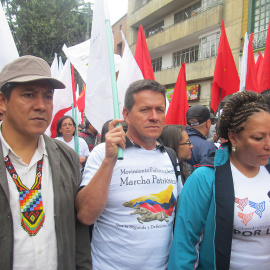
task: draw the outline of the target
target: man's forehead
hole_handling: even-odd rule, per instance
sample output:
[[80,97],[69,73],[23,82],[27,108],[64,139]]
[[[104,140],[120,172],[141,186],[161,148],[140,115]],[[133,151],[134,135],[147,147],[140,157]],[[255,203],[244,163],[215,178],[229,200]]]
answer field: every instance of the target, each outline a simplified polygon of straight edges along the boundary
[[[152,96],[156,96],[158,95],[163,97],[164,101],[164,106],[166,103],[166,101],[164,96],[163,93],[149,89],[144,89],[146,90],[140,90],[140,91],[133,94],[134,100],[134,102],[135,104],[139,96],[144,95],[147,93],[147,95]],[[144,101],[144,99],[143,99],[139,101]]]
[[44,89],[46,91],[51,91],[53,92],[54,90],[51,84],[46,80],[37,80],[39,81],[35,81],[23,83],[18,84],[18,86],[17,87],[23,90],[36,91],[42,89]]

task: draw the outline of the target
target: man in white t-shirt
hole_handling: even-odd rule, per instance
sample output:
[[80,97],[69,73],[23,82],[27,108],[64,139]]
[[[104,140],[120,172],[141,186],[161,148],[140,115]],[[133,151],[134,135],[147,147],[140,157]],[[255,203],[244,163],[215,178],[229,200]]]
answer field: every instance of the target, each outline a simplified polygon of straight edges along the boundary
[[[95,223],[92,242],[92,253],[93,269],[166,269],[172,236],[174,217],[174,210],[177,198],[181,189],[181,180],[177,178],[171,160],[164,148],[157,140],[161,133],[165,122],[165,87],[152,80],[141,80],[130,85],[126,93],[123,114],[125,121],[128,125],[128,130],[125,135],[121,125],[116,127],[122,120],[113,120],[109,125],[109,131],[106,135],[106,142],[96,146],[90,154],[87,161],[80,190],[77,195],[75,205],[77,209],[77,216],[82,223],[89,225]],[[117,160],[118,145],[123,149],[123,160]]]
[[74,201],[80,181],[79,158],[77,153],[61,142],[47,137],[44,133],[50,122],[52,117],[54,89],[64,89],[65,85],[52,77],[49,65],[43,59],[32,56],[22,56],[8,64],[0,71],[0,109],[3,113],[3,120],[0,125],[0,268],[7,270],[25,270],[32,269],[45,270],[90,269],[88,229],[85,225],[80,224],[76,219],[74,208]]

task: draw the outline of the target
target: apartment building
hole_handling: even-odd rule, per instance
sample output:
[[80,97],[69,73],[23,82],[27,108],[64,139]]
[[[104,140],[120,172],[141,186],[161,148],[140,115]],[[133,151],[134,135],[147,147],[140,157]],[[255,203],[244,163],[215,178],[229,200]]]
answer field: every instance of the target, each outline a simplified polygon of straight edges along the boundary
[[112,29],[114,40],[114,53],[119,55],[122,56],[124,49],[124,43],[122,40],[121,31],[123,32],[124,36],[126,36],[127,18],[127,14],[126,14],[123,16],[116,22],[112,25]]
[[270,16],[270,0],[243,0],[243,16],[242,33],[242,37],[244,40],[245,33],[248,32],[248,34],[254,33],[253,38],[253,47],[256,60],[258,56],[258,52],[264,53],[265,44],[266,40],[268,27]]
[[212,83],[220,35],[221,25],[222,20],[224,19],[227,35],[237,67],[239,67],[239,59],[242,46],[243,0],[133,0],[128,0],[128,7],[126,37],[131,50],[135,53],[137,35],[139,26],[142,25],[144,29],[155,75],[156,80],[162,84],[164,84],[169,91],[174,88],[182,62],[186,63],[187,84],[189,87],[189,105],[199,104],[210,106]]

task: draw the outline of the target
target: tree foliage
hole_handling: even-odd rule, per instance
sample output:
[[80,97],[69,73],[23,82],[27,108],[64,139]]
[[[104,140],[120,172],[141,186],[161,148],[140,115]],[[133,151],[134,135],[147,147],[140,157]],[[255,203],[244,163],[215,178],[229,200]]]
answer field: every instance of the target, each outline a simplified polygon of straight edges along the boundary
[[88,16],[86,15],[88,7],[84,0],[1,0],[2,3],[6,11],[6,15],[20,56],[29,54],[43,58],[50,64],[53,60],[55,53],[63,55],[61,50],[65,43],[68,47],[82,42],[85,40]]

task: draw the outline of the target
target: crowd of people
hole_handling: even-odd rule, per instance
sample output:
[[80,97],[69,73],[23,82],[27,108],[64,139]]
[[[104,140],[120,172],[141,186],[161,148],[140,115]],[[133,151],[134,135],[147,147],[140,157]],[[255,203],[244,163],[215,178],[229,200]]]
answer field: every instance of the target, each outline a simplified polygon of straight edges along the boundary
[[[57,139],[52,139],[44,134],[52,118],[54,90],[66,88],[64,84],[51,77],[50,67],[44,60],[33,56],[22,56],[5,66],[0,73],[0,193],[0,269],[7,269],[122,269],[196,269],[267,270],[270,264],[270,223],[270,127],[269,94],[266,90],[262,95],[248,90],[231,95],[223,108],[219,121],[215,123],[209,110],[204,105],[194,105],[189,108],[186,115],[187,125],[165,125],[166,104],[165,100],[166,88],[154,80],[142,80],[132,83],[126,91],[123,113],[124,120],[114,119],[105,122],[100,136],[88,119],[76,138],[76,124],[71,116],[64,116],[57,122]],[[123,159],[117,159],[118,147],[123,149]]]

